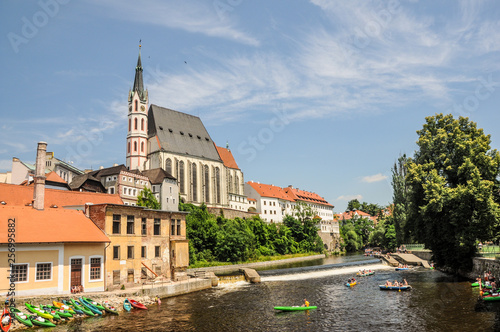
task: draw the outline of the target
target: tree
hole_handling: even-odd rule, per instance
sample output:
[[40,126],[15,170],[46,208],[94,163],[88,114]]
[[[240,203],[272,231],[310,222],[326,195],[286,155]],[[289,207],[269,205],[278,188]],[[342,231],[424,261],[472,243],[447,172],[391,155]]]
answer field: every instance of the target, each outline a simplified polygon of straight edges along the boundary
[[144,189],[139,193],[137,203],[138,206],[149,207],[147,208],[159,210],[161,208],[160,204],[150,189],[144,187]]
[[418,148],[413,159],[407,161],[407,175],[409,211],[406,227],[412,231],[417,240],[423,242],[427,248],[432,250],[435,261],[440,265],[446,265],[456,271],[460,268],[467,269],[472,268],[472,258],[476,252],[476,240],[485,241],[494,238],[500,230],[500,208],[495,195],[499,189],[500,153],[490,148],[490,136],[484,134],[483,129],[478,129],[476,124],[463,117],[456,119],[451,115],[438,114],[427,118],[422,130],[417,131],[419,138],[417,142]]
[[408,206],[407,197],[408,190],[406,182],[407,169],[406,165],[407,161],[407,157],[403,153],[394,164],[392,171],[393,202],[394,206],[393,208],[394,226],[396,234],[396,241],[398,246],[404,243],[410,242],[408,237],[405,234]]
[[294,206],[293,204],[293,216],[298,219],[302,224],[305,220],[309,220],[314,218],[314,217],[317,212],[313,210],[311,206],[303,202],[299,201],[298,200]]
[[361,206],[360,201],[359,203],[358,199],[353,199],[348,202],[348,204],[346,210],[347,211],[359,210]]

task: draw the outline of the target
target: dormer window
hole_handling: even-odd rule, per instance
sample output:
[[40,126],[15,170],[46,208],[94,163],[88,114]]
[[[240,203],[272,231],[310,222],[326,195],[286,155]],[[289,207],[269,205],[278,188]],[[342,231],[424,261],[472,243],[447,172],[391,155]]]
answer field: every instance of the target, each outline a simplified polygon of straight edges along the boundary
[[205,138],[205,139],[208,143],[210,140],[206,137]]
[[158,129],[163,130],[163,127],[161,126],[158,127],[160,128]]
[[169,128],[168,131],[171,133],[173,133],[173,130]]
[[188,133],[189,137],[193,138],[191,137],[193,137],[191,133]]
[[184,132],[180,131],[180,134],[183,135],[184,135]]

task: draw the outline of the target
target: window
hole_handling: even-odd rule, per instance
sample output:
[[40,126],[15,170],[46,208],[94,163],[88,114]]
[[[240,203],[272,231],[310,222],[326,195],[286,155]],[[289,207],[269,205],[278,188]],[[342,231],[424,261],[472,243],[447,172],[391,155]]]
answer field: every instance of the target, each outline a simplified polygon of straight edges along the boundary
[[109,189],[109,193],[111,194],[115,194],[115,188],[114,187],[110,187]]
[[141,234],[143,235],[147,235],[147,220],[146,218],[142,218],[141,225]]
[[154,221],[154,235],[161,235],[161,222],[159,218],[155,218]]
[[173,218],[171,221],[171,235],[175,235],[175,221]]
[[119,260],[120,258],[120,246],[113,246],[113,259]]
[[147,255],[146,246],[142,246],[141,249],[141,258],[147,258],[146,255]]
[[180,237],[181,233],[181,220],[177,220],[177,235],[179,235]]
[[166,161],[166,165],[165,170],[170,174],[172,174],[172,162],[170,158],[169,157]]
[[191,178],[192,186],[192,201],[196,202],[197,200],[197,167],[195,163],[193,163],[192,166],[192,180]]
[[126,177],[124,176],[122,176],[122,180],[125,181],[126,181]]
[[263,205],[266,205],[266,201],[263,201]]
[[12,265],[11,270],[11,277],[13,277],[14,281],[15,282],[19,282],[28,281],[27,275],[28,271],[28,264],[15,264],[17,265]]
[[235,192],[236,194],[240,194],[239,187],[239,177],[237,176],[235,176]]
[[127,152],[130,153],[130,142],[128,142]]
[[91,258],[90,276],[90,280],[97,280],[101,279],[101,258],[99,257],[97,258]]
[[185,193],[184,178],[184,163],[182,160],[179,164],[179,175],[178,177],[179,181],[179,185],[180,193],[183,194]]
[[133,259],[134,257],[134,246],[128,246],[127,249],[127,258],[129,259]]
[[144,130],[144,119],[141,119],[141,130]]
[[134,130],[137,130],[138,126],[138,119],[136,118],[134,118]]
[[129,125],[128,130],[131,131],[131,120],[129,117]]
[[134,152],[137,152],[137,143],[138,142],[134,141]]
[[155,257],[161,257],[160,248],[162,247],[158,246],[155,246]]
[[264,210],[264,214],[267,214],[267,210]]
[[129,216],[131,215],[127,216],[127,234],[135,234],[134,227],[134,216]]
[[204,191],[205,195],[204,200],[206,202],[210,202],[210,188],[209,173],[209,169],[208,165],[205,165],[204,168],[204,187],[205,185]]
[[220,171],[218,167],[216,167],[215,170],[215,177],[216,199],[216,203],[220,204],[221,202],[221,196],[220,179]]
[[144,142],[141,142],[141,152],[144,152]]
[[121,216],[119,215],[114,214],[113,216],[113,220],[112,233],[115,234],[120,234],[121,232],[121,228],[120,230],[121,221],[120,223]]
[[134,111],[136,111],[137,113],[138,109],[138,102],[139,101],[135,100],[134,105]]
[[52,263],[37,263],[36,266],[36,280],[51,280],[51,271]]

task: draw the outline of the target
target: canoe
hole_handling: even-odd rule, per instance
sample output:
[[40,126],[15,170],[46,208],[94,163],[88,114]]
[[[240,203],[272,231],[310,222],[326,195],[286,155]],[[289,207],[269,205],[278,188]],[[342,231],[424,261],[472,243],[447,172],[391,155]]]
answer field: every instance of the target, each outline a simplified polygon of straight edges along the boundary
[[89,302],[86,301],[82,298],[79,299],[79,300],[82,305],[93,312],[94,313],[100,315],[102,315],[102,312],[96,307]]
[[396,271],[408,270],[410,268],[401,268],[397,267],[399,268],[395,268]]
[[119,315],[119,314],[115,307],[111,305],[108,301],[104,301],[102,304],[104,308],[104,310],[110,313],[114,314]]
[[91,316],[96,316],[96,314],[91,310],[82,305],[81,303],[73,299],[71,299],[71,302],[75,308],[75,309],[80,310],[85,314]]
[[357,282],[352,282],[354,283],[348,283],[344,284],[347,286],[345,287],[351,287],[357,284]]
[[69,318],[73,317],[73,314],[67,310],[65,309],[60,308],[56,306],[47,306],[57,313],[60,317],[65,318]]
[[383,290],[394,290],[398,291],[400,290],[402,291],[411,290],[411,286],[401,286],[399,287],[395,286],[391,286],[379,285],[380,289]]
[[132,307],[130,301],[127,299],[125,299],[123,305],[124,308],[127,312],[131,310]]
[[44,311],[44,312],[49,314],[52,315],[54,320],[58,320],[57,321],[62,319],[58,312],[57,312],[48,306],[44,305],[40,305],[39,308]]
[[500,301],[500,294],[498,293],[493,293],[493,294],[486,296],[483,297],[483,300],[486,301]]
[[76,314],[76,312],[68,305],[60,302],[54,301],[53,302],[54,306],[60,309],[64,309],[65,310],[72,314]]
[[25,305],[29,311],[41,317],[47,319],[51,319],[55,317],[50,314],[45,312],[41,310],[37,307],[32,305],[31,304],[26,302]]
[[14,315],[14,318],[21,323],[29,327],[30,327],[34,326],[29,317],[20,310],[16,308],[12,307],[10,309],[11,315]]
[[0,327],[2,331],[6,332],[10,329],[12,322],[11,314],[10,313],[8,307],[6,306],[3,311],[1,316],[0,317]]
[[132,299],[128,299],[130,303],[132,306],[133,307],[139,309],[147,310],[148,308],[144,305],[143,304],[136,301]]
[[[490,289],[493,287],[490,285],[486,285],[483,283],[481,284],[482,288],[486,288]],[[477,282],[473,283],[472,282],[471,287],[479,287],[479,283]]]
[[276,310],[287,311],[301,311],[306,310],[317,309],[317,306],[307,306],[309,307],[301,306],[278,306],[273,308]]
[[102,311],[103,310],[105,310],[104,306],[103,306],[95,301],[89,298],[83,297],[82,298],[82,299],[96,307],[98,309]]
[[29,316],[30,319],[33,324],[34,325],[46,327],[55,327],[56,325],[48,320],[42,317],[40,317],[36,315],[33,315]]

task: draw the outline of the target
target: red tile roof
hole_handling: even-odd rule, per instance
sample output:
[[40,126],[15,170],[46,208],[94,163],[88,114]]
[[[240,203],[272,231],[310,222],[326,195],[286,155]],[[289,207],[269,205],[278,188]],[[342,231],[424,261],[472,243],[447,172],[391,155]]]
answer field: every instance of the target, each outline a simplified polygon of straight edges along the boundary
[[229,167],[227,168],[239,169],[239,168],[230,150],[225,148],[216,146],[217,150],[218,153],[223,162],[224,166]]
[[58,209],[50,208],[40,211],[30,207],[0,205],[0,243],[8,243],[8,226],[9,218],[15,218],[15,243],[53,243],[76,242],[110,242],[109,238],[89,219],[80,211],[65,209]]
[[327,202],[325,199],[318,195],[318,194],[290,187],[285,187],[284,190],[293,200],[297,201],[301,201],[333,207],[333,205]]
[[289,201],[293,201],[293,200],[283,189],[283,188],[277,186],[257,183],[255,182],[250,181],[246,183],[251,186],[261,197],[266,197],[277,198]]
[[[59,207],[68,206],[82,206],[87,203],[98,204],[102,203],[123,204],[122,200],[118,194],[109,194],[86,192],[70,191],[45,188],[45,208],[55,205]],[[0,183],[0,201],[6,202],[7,206],[25,206],[32,203],[34,186],[25,186],[9,184],[4,184]]]
[[46,175],[46,181],[57,182],[67,184],[67,182],[61,178],[58,174],[53,171]]
[[340,214],[338,214],[339,218],[339,219],[343,219],[347,220],[352,219],[354,215],[358,215],[359,217],[366,218],[373,220],[375,220],[378,218],[360,210],[356,210],[356,211],[353,212],[353,211],[344,212]]

